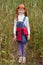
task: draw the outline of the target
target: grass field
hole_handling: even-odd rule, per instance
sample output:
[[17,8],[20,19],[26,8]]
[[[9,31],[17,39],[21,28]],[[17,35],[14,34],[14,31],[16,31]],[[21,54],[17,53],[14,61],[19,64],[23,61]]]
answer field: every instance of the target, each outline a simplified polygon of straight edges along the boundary
[[[43,0],[0,0],[0,65],[18,65],[17,58],[18,60],[18,53],[17,46],[18,46],[16,42],[13,42],[13,32],[14,20],[16,8],[18,5],[22,3],[27,7],[29,20],[31,33],[31,40],[28,42],[26,51],[27,53],[27,61],[25,65],[43,65]],[[21,65],[23,65],[22,63]]]

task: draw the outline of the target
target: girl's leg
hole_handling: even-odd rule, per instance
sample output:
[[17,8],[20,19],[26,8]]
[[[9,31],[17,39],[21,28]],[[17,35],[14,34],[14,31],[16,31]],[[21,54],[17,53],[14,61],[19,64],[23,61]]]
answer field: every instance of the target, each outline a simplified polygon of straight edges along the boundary
[[19,57],[20,55],[19,59],[19,63],[23,62],[22,61],[22,45],[19,41],[18,45]]
[[22,43],[20,42],[19,41],[18,46],[19,56],[22,56]]
[[23,43],[23,63],[27,62],[26,61],[26,45],[27,47],[26,43]]
[[23,43],[23,47],[22,45],[23,49],[22,52],[23,50],[23,56],[26,57],[26,45],[27,47],[26,43]]

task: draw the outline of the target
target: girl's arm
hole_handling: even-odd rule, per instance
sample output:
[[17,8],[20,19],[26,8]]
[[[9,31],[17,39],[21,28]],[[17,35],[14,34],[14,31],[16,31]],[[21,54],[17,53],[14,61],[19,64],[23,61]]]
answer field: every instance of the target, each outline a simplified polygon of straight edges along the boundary
[[30,30],[29,19],[30,18],[26,17],[26,24],[28,31],[28,39],[30,39]]
[[26,17],[26,24],[28,31],[28,35],[30,35],[30,30],[29,19],[30,18]]
[[16,24],[17,22],[15,18],[14,20],[14,29],[13,32],[15,36],[16,34]]
[[16,40],[16,24],[17,22],[15,18],[14,21],[14,28],[13,32],[14,36],[13,40]]

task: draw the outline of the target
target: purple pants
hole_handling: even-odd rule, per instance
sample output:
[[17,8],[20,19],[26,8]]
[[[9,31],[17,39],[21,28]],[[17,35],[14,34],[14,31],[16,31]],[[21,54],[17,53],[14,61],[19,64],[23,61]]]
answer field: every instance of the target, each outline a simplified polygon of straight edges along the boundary
[[26,54],[26,43],[19,42],[18,45],[19,56],[24,56],[25,58]]

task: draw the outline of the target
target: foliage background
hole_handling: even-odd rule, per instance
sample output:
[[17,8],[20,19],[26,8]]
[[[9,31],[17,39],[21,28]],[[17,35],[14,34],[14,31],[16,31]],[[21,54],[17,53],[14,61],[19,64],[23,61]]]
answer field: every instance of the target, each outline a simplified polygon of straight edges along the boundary
[[25,65],[43,65],[43,0],[0,0],[0,64],[3,65],[16,65],[19,63],[17,62],[18,58],[17,59],[18,55],[17,44],[16,42],[13,42],[13,32],[14,20],[16,7],[21,3],[22,3],[27,7],[28,13],[30,24],[31,35],[31,39],[29,43],[27,45],[27,50],[26,48],[27,54],[27,61]]

